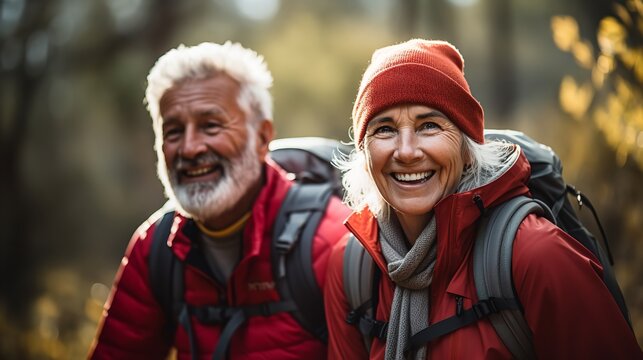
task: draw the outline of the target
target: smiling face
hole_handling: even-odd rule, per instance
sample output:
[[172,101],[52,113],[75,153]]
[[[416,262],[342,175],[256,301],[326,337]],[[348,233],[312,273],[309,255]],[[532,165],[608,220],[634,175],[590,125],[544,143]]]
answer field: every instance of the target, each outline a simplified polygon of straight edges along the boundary
[[369,122],[366,130],[365,141],[370,173],[383,199],[393,208],[410,240],[415,240],[411,235],[419,234],[430,218],[429,214],[440,200],[455,191],[464,167],[462,133],[446,116],[437,110],[421,105],[403,105],[388,109],[377,115]]
[[272,137],[272,123],[265,119],[250,126],[248,116],[238,104],[239,84],[227,75],[216,75],[205,79],[189,80],[179,83],[165,92],[159,103],[162,125],[163,143],[162,148],[171,189],[182,208],[191,215],[213,228],[217,228],[235,220],[249,210],[261,187],[261,166],[268,150],[267,146]]

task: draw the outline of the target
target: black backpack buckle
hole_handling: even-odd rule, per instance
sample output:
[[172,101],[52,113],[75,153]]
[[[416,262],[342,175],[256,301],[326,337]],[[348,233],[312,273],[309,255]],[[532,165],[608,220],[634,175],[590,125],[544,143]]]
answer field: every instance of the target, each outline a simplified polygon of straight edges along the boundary
[[347,315],[346,319],[345,320],[348,324],[353,325],[357,323],[361,315],[360,313],[355,310],[351,310]]
[[365,320],[369,320],[371,329],[368,333],[371,336],[376,337],[380,339],[385,339],[387,335],[388,326],[388,322],[384,322],[376,320],[364,319]]
[[279,237],[276,242],[275,247],[281,254],[288,254],[294,246],[297,241],[299,240],[300,234],[303,228],[310,216],[309,212],[300,213],[294,212],[289,214],[286,223],[284,231]]
[[197,318],[199,322],[206,324],[221,324],[229,320],[233,314],[234,308],[225,307],[217,306],[192,306],[188,305],[188,311],[192,314]]
[[499,310],[495,303],[494,298],[491,298],[480,301],[472,306],[473,311],[478,319],[485,317],[493,313],[497,313]]

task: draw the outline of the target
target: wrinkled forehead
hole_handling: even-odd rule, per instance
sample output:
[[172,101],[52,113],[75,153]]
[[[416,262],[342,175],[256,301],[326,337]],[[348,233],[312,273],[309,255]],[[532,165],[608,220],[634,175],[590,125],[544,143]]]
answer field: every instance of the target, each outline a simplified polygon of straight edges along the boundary
[[437,108],[422,104],[412,103],[407,104],[402,104],[389,107],[381,111],[373,116],[369,121],[372,121],[380,117],[387,117],[404,115],[413,117],[417,116],[421,116],[442,117],[448,120],[450,120],[444,113]]
[[238,82],[225,75],[217,75],[205,78],[193,78],[187,79],[175,84],[164,92],[159,102],[159,110],[161,115],[170,108],[188,104],[196,105],[199,104],[216,104],[220,106],[237,106],[240,89]]

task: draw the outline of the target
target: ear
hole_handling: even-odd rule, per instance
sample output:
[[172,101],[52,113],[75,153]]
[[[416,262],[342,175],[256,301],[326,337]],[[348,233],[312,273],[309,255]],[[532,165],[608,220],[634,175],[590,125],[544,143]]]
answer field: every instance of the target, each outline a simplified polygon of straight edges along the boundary
[[266,119],[262,119],[257,126],[257,153],[262,162],[269,150],[269,144],[274,138],[275,133],[274,128],[272,121]]

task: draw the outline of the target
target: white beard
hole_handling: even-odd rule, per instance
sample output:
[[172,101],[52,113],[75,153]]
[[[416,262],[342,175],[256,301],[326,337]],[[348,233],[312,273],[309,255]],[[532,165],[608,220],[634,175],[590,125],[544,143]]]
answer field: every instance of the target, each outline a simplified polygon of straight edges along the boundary
[[[222,178],[213,181],[179,184],[177,169],[181,161],[180,159],[174,164],[166,175],[169,181],[164,183],[166,193],[171,200],[175,200],[175,202],[183,213],[201,221],[214,218],[232,209],[249,190],[251,186],[259,180],[262,168],[260,159],[255,155],[256,136],[251,133],[245,148],[238,158],[230,159],[222,158],[213,153],[208,153],[199,158],[202,162],[205,158],[214,159],[223,167]],[[159,174],[162,179],[163,174]]]

